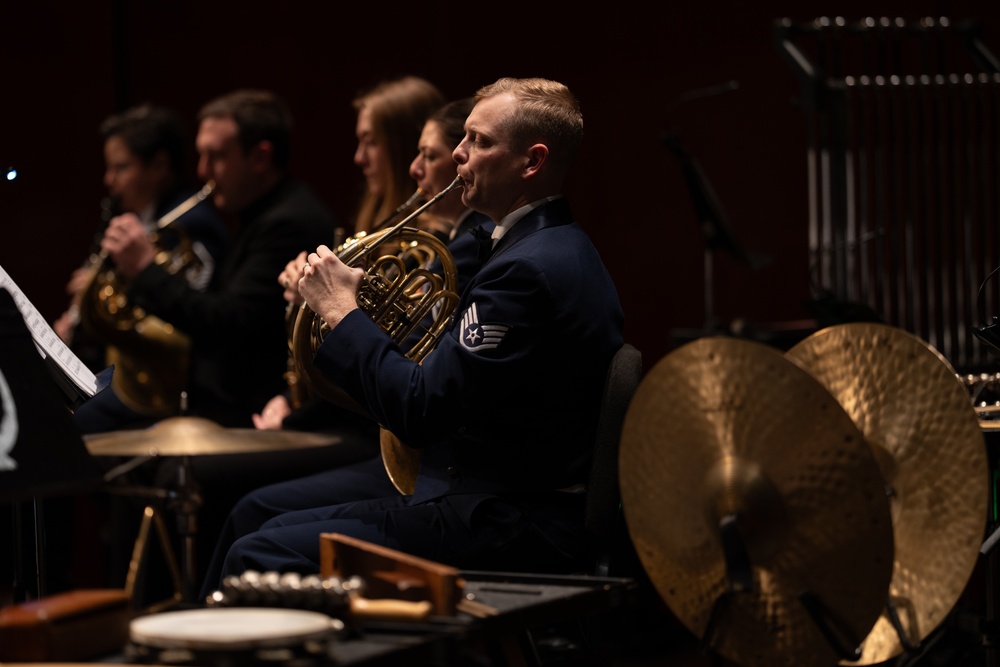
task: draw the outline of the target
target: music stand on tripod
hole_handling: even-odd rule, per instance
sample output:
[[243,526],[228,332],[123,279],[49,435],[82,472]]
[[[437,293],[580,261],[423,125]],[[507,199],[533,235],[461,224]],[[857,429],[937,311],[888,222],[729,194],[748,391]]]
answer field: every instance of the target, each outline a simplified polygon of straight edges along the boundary
[[754,269],[762,268],[770,262],[770,258],[748,251],[737,239],[731,228],[726,214],[699,164],[681,144],[677,133],[666,133],[661,137],[664,143],[678,159],[689,191],[705,244],[704,253],[704,291],[705,313],[704,333],[709,334],[717,332],[718,324],[715,312],[714,287],[714,257],[717,250],[728,250],[735,258]]

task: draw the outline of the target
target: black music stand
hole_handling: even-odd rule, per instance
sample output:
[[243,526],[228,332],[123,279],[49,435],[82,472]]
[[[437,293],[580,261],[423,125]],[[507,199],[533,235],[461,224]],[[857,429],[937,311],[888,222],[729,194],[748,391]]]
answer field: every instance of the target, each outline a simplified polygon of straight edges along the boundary
[[754,270],[762,268],[770,263],[770,257],[749,250],[737,240],[724,210],[700,165],[681,144],[677,133],[664,133],[661,138],[664,143],[677,158],[687,185],[704,240],[705,331],[712,334],[718,327],[714,306],[714,255],[717,250],[725,250]]
[[[40,598],[45,588],[39,498],[95,488],[101,483],[102,470],[86,449],[82,438],[71,419],[70,408],[79,402],[77,394],[57,381],[58,371],[39,354],[27,325],[12,296],[6,289],[0,288],[0,504],[13,503],[14,509],[14,601],[22,601],[25,595],[21,559],[20,503],[31,501],[35,506],[35,545],[37,591]],[[103,388],[110,379],[110,369],[100,381]]]

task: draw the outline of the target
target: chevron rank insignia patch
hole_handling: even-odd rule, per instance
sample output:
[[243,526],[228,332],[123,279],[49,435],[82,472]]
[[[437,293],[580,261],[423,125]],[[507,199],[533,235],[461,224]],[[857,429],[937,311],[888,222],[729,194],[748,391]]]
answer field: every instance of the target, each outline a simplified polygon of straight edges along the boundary
[[479,321],[477,303],[472,303],[462,316],[461,327],[461,342],[465,348],[475,351],[493,349],[499,345],[510,326],[494,324],[484,324]]

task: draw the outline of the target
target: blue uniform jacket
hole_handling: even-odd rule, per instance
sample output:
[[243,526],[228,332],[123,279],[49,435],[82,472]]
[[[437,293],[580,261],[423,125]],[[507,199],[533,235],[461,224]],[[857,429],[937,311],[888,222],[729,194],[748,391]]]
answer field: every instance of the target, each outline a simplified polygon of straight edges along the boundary
[[408,360],[362,311],[353,311],[324,339],[314,363],[370,411],[377,421],[409,445],[425,449],[412,503],[417,503],[447,495],[466,494],[526,495],[563,488],[585,480],[606,371],[613,353],[623,344],[623,315],[614,284],[585,232],[573,221],[567,201],[560,199],[541,205],[524,217],[505,235],[463,293],[450,331],[420,365]]

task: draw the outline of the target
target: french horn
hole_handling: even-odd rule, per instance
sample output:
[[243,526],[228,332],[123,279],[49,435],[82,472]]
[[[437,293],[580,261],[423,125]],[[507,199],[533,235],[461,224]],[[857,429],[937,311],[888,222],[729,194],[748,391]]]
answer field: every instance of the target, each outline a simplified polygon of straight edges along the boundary
[[[168,415],[177,409],[181,392],[185,389],[190,358],[190,338],[170,324],[148,313],[130,301],[127,294],[129,283],[103,250],[92,264],[92,273],[81,295],[79,307],[80,322],[102,340],[107,345],[107,364],[116,366],[112,378],[112,387],[119,398],[130,408],[142,414],[153,415]],[[157,221],[153,239],[158,248],[154,261],[172,274],[188,274],[205,270],[187,235],[172,223],[210,196],[215,187],[214,181],[209,181],[198,191]],[[165,246],[167,229],[173,245]]]
[[[311,392],[307,381],[303,381],[297,368],[293,348],[293,339],[296,321],[300,310],[300,305],[291,301],[286,308],[286,328],[288,351],[288,366],[284,376],[288,390],[289,402],[291,409],[298,409],[310,398]],[[358,242],[369,234],[386,228],[412,209],[423,196],[423,191],[419,187],[387,217],[374,226],[372,232],[362,231],[344,240],[342,230],[338,229],[339,234],[335,235],[334,253],[339,257],[349,244],[353,244]],[[401,240],[400,245],[395,247],[401,253],[408,248]],[[433,258],[425,257],[423,261],[426,267]],[[345,394],[344,400],[348,400]]]
[[[447,245],[433,234],[406,225],[463,183],[457,177],[450,185],[390,228],[350,238],[336,252],[337,258],[349,267],[365,267],[365,273],[357,295],[357,305],[397,344],[404,348],[407,358],[420,363],[434,348],[447,328],[459,300],[456,265]],[[367,416],[368,412],[314,366],[313,360],[318,349],[330,331],[329,325],[307,305],[303,304],[296,319],[292,336],[292,353],[298,375],[323,399]],[[383,460],[390,478],[398,490],[405,494],[413,493],[420,459],[419,450],[408,447],[383,427],[380,438]],[[428,258],[437,258],[441,264],[441,273],[429,271]]]

